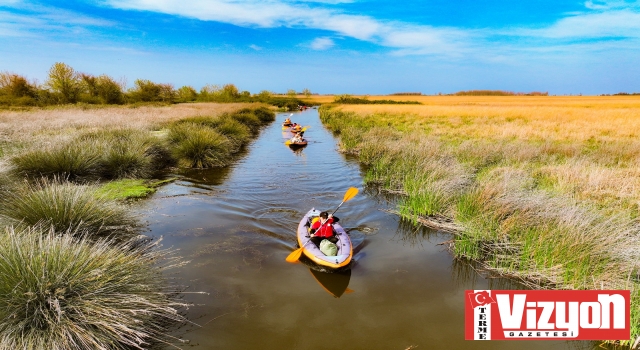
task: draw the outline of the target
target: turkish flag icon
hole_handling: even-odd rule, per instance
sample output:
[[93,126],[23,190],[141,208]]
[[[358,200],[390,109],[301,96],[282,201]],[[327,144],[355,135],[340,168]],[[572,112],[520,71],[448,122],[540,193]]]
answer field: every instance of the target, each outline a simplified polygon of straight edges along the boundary
[[481,291],[473,294],[469,294],[468,296],[470,300],[472,308],[473,308],[496,302],[491,296],[490,296],[488,291]]

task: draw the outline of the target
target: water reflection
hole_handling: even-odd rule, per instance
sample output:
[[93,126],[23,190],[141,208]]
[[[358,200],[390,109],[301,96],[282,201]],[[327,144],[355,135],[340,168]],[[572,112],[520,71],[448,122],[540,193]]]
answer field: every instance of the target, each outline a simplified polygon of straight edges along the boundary
[[315,279],[325,291],[331,295],[336,298],[340,298],[344,293],[349,294],[354,292],[350,289],[348,287],[350,281],[351,273],[351,269],[344,271],[336,273],[330,273],[318,271],[313,269],[309,269],[312,275]]
[[295,145],[284,145],[292,151],[294,155],[302,157],[304,157],[304,153],[303,151],[306,147],[308,145],[301,145],[303,146]]

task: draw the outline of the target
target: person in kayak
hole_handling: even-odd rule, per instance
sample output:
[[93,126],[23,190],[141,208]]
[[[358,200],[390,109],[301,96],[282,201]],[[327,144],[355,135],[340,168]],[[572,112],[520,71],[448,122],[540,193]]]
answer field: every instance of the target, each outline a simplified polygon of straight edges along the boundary
[[283,124],[286,125],[291,125],[291,121],[290,118],[286,118]]
[[314,222],[311,226],[310,230],[311,236],[310,240],[317,246],[319,247],[322,240],[327,239],[333,243],[338,243],[338,238],[334,236],[334,232],[332,224],[334,221],[333,215],[325,211],[322,211],[319,216],[319,220]]
[[302,128],[299,124],[297,124],[293,123],[295,124],[291,127],[294,132],[301,132]]
[[302,137],[302,133],[299,132],[290,140],[292,144],[295,144],[304,142],[306,140]]

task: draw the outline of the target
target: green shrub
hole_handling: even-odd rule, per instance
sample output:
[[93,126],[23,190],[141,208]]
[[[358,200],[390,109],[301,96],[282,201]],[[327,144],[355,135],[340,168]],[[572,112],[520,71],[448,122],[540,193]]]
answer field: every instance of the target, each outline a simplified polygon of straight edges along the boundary
[[40,149],[34,149],[10,158],[10,162],[13,166],[13,170],[21,175],[36,177],[42,176],[51,178],[54,177],[63,177],[73,180],[80,178],[85,178],[95,176],[99,165],[101,156],[98,145],[85,142],[79,142],[75,141],[62,144],[58,144]]
[[80,185],[54,180],[43,179],[32,184],[24,183],[11,191],[0,193],[0,218],[17,226],[31,226],[42,225],[51,226],[57,231],[77,230],[82,231],[87,231],[96,236],[115,236],[119,239],[124,239],[135,235],[136,222],[129,213],[127,208],[96,194],[96,190],[93,186]]
[[206,126],[211,128],[215,128],[219,126],[223,121],[222,117],[198,116],[184,118],[174,122],[174,124],[196,124],[202,126]]
[[130,178],[150,178],[153,172],[173,163],[167,147],[163,145],[161,141],[146,131],[133,129],[115,129],[89,133],[80,136],[80,141],[100,143],[101,155],[96,172],[103,178],[107,179]]
[[157,170],[174,163],[170,153],[166,146],[160,140],[144,130],[128,129],[116,129],[85,133],[68,142],[42,149],[35,149],[16,156],[10,159],[16,173],[32,177],[65,178],[72,180],[134,178],[148,178]]
[[246,126],[234,119],[228,118],[223,118],[221,124],[216,128],[219,132],[227,137],[238,147],[247,142],[251,136],[250,132]]
[[256,133],[263,124],[259,118],[253,113],[253,110],[246,108],[232,114],[229,116],[232,118],[248,127],[250,131]]
[[184,306],[172,299],[176,292],[167,285],[159,262],[167,257],[167,252],[155,249],[152,242],[134,242],[94,241],[83,238],[79,240],[63,232],[7,228],[0,235],[0,319],[0,349],[66,350],[71,349],[118,349],[147,348],[153,340],[162,339],[167,325],[171,322],[183,322],[184,318],[177,312],[176,307]]
[[266,123],[272,122],[276,120],[275,113],[265,107],[254,108],[253,112],[263,124],[268,124]]
[[169,133],[169,139],[172,143],[173,150],[176,158],[186,166],[196,168],[206,168],[220,166],[224,166],[229,163],[233,146],[229,139],[212,128],[206,127],[191,123],[181,123],[171,127]]

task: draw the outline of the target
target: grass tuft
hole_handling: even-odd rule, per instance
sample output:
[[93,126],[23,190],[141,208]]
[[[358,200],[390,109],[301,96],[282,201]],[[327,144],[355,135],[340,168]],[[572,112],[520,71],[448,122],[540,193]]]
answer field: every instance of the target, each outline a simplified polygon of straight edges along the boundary
[[232,145],[228,138],[215,130],[207,127],[202,127],[196,124],[188,123],[181,123],[170,127],[169,135],[176,158],[186,166],[194,168],[206,168],[224,166],[228,164],[230,160]]
[[46,231],[30,228],[22,229],[6,228],[0,235],[0,316],[0,349],[64,350],[68,349],[145,349],[156,339],[163,339],[167,324],[185,321],[175,309],[183,305],[172,300],[173,291],[168,287],[159,264],[162,259],[167,257],[167,252],[158,250],[152,242],[134,242],[94,241],[83,238],[77,239],[70,235],[54,230]]
[[126,239],[135,235],[134,229],[137,225],[137,221],[132,218],[125,207],[114,203],[111,199],[98,195],[94,186],[78,185],[64,181],[43,179],[32,183],[24,183],[10,192],[0,193],[0,215],[4,220],[17,226],[33,226],[42,225],[51,226],[57,231],[87,231],[96,237],[102,237],[113,236],[119,239]]
[[48,148],[31,150],[11,158],[15,173],[32,177],[65,178],[72,180],[135,178],[149,178],[154,171],[173,163],[169,152],[160,140],[147,131],[132,129],[110,129],[96,132],[83,133],[72,140]]

